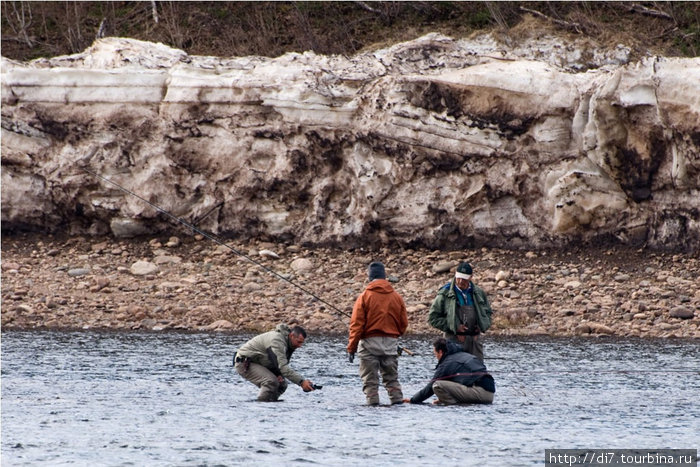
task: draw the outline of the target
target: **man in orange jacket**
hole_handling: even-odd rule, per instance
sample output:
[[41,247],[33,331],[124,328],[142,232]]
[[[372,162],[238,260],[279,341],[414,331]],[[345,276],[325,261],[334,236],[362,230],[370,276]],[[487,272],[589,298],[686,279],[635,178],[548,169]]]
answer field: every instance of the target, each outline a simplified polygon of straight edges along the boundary
[[380,372],[392,405],[404,402],[401,386],[398,380],[398,339],[406,331],[408,324],[407,310],[403,300],[387,280],[384,265],[380,262],[372,262],[368,267],[369,284],[355,302],[350,323],[347,350],[350,363],[354,360],[355,353],[359,354],[360,360],[359,371],[368,405],[379,405],[379,376]]

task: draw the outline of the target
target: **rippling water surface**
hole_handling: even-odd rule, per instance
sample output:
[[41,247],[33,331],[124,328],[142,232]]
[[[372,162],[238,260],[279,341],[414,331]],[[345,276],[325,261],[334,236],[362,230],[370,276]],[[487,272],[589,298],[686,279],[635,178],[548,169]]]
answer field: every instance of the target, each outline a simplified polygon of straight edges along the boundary
[[[696,341],[585,339],[489,338],[486,347],[487,366],[496,379],[497,391],[493,406],[438,407],[427,404],[366,408],[355,363],[345,361],[345,339],[312,336],[293,356],[293,367],[324,389],[307,394],[292,384],[279,403],[255,403],[257,389],[237,375],[231,365],[231,355],[250,335],[166,334],[32,331],[2,333],[2,465],[150,465],[375,465],[542,465],[546,448],[698,448],[700,428],[700,344]],[[429,338],[402,340],[416,355],[400,357],[400,377],[406,397],[412,395],[429,379],[435,365]],[[386,391],[381,391],[382,402],[387,403]]]

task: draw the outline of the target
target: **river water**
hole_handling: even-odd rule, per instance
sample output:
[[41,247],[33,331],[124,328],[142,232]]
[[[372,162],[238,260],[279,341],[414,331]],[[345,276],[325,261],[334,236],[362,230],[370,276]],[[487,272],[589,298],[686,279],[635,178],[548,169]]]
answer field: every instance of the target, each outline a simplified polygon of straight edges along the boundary
[[[324,388],[307,394],[292,384],[279,403],[256,403],[256,388],[238,376],[230,363],[232,354],[250,335],[14,331],[2,333],[2,466],[93,466],[286,465],[371,466],[422,465],[543,465],[544,449],[569,448],[697,449],[700,444],[700,345],[699,341],[597,339],[487,338],[486,362],[497,383],[494,405],[439,407],[431,404],[365,407],[357,365],[345,361],[345,339],[310,336],[292,359],[293,368]],[[419,390],[432,374],[435,363],[429,338],[401,340],[416,355],[400,357],[400,377],[406,397]],[[385,390],[381,389],[382,403],[388,403]]]

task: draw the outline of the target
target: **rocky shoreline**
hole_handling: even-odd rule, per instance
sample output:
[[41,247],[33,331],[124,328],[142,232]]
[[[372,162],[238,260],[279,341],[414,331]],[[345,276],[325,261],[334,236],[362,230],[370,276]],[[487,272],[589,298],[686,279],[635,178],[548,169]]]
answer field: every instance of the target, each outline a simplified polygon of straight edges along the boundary
[[467,260],[474,265],[475,281],[488,293],[495,313],[490,335],[627,336],[700,339],[700,258],[698,253],[675,253],[614,247],[584,247],[567,250],[515,251],[492,249],[437,251],[410,249],[350,250],[259,242],[226,241],[226,247],[204,237],[187,235],[126,239],[107,237],[66,237],[20,233],[2,237],[2,330],[33,329],[131,330],[215,332],[256,332],[270,329],[280,322],[303,324],[311,334],[345,335],[353,303],[366,284],[366,265],[374,259],[385,262],[389,278],[407,303],[411,334],[438,334],[427,323],[428,310],[437,289],[450,278],[458,261]]

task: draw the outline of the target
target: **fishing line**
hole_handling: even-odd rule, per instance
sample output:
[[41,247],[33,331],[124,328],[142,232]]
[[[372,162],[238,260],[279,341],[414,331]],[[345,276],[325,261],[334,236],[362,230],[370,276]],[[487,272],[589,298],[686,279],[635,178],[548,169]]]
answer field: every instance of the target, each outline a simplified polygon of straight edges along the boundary
[[230,250],[239,256],[258,266],[267,272],[284,281],[290,284],[319,301],[338,313],[350,318],[350,315],[303,287],[278,273],[259,262],[239,251],[210,234],[200,229],[167,211],[154,203],[149,201],[136,193],[111,180],[84,167],[79,167],[84,171],[93,176],[113,185],[122,191],[139,199],[147,204],[159,212],[199,234]]

